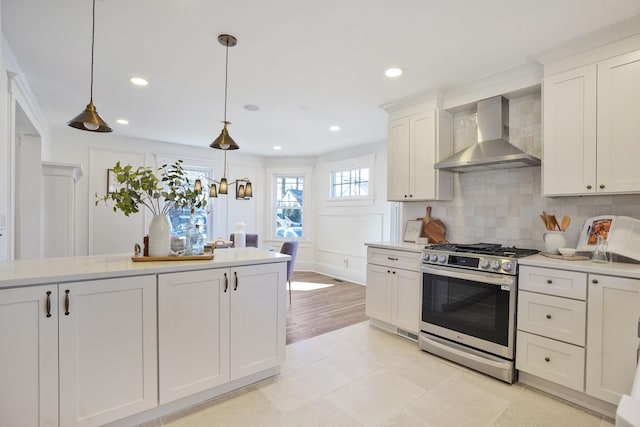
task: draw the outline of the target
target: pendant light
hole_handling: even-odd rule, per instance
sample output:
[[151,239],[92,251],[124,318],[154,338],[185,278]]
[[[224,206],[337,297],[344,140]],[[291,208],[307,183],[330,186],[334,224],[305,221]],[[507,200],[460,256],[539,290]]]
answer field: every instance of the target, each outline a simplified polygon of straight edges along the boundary
[[234,36],[226,34],[220,34],[218,38],[219,43],[226,47],[225,70],[225,83],[224,106],[224,115],[223,128],[220,134],[212,143],[209,147],[224,150],[236,150],[240,148],[231,137],[228,132],[227,127],[231,122],[227,121],[227,101],[228,79],[228,53],[229,47],[233,47],[237,45],[237,40]]
[[238,150],[239,147],[231,137],[228,132],[227,127],[231,124],[227,119],[227,104],[228,82],[228,53],[229,47],[233,47],[237,44],[237,40],[234,36],[226,34],[220,34],[218,38],[219,43],[226,47],[225,66],[225,82],[224,105],[224,115],[223,128],[220,134],[210,145],[211,148],[219,149],[224,151],[223,176],[219,181],[211,180],[210,193],[210,197],[214,198],[221,194],[228,195],[228,189],[230,185],[236,184],[236,199],[247,200],[253,197],[252,186],[251,181],[247,178],[242,178],[235,181],[228,182],[227,177],[227,150]]
[[90,91],[90,101],[84,111],[67,123],[71,127],[87,131],[98,132],[112,132],[112,130],[107,124],[99,115],[93,103],[94,56],[95,32],[95,0],[93,0],[92,27],[91,56],[91,68]]

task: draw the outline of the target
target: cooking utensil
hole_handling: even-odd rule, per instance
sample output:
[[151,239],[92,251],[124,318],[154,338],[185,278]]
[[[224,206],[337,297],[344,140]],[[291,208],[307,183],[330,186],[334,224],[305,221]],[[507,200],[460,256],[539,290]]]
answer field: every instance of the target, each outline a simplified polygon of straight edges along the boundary
[[431,218],[431,207],[427,207],[426,211],[426,215],[423,219],[423,236],[428,238],[430,243],[445,243],[447,242],[445,238],[446,232],[446,226],[440,220]]
[[570,217],[566,215],[564,215],[562,219],[561,227],[561,231],[566,231],[566,230],[569,226],[571,221]]
[[560,226],[555,216],[556,215],[551,215],[550,218],[550,222],[552,227],[551,230],[555,230],[556,228],[561,231]]

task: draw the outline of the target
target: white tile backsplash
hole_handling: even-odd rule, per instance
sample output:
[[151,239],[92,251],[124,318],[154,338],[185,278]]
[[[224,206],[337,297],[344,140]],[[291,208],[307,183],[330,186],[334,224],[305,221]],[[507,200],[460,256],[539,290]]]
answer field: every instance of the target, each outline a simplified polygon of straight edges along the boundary
[[[461,173],[454,175],[454,200],[443,202],[413,202],[404,204],[405,218],[423,217],[427,206],[432,206],[432,217],[442,220],[447,227],[446,237],[449,241],[461,243],[491,242],[543,250],[542,234],[545,230],[539,216],[543,210],[559,219],[564,215],[570,215],[572,222],[566,233],[567,245],[573,247],[577,245],[582,227],[587,218],[603,214],[624,215],[640,218],[640,195],[600,196],[582,196],[549,198],[541,196],[541,167],[524,168],[482,172]],[[532,155],[541,156],[541,102],[540,92],[510,99],[510,142]],[[454,153],[476,142],[477,127],[475,117],[475,109],[454,113]]]

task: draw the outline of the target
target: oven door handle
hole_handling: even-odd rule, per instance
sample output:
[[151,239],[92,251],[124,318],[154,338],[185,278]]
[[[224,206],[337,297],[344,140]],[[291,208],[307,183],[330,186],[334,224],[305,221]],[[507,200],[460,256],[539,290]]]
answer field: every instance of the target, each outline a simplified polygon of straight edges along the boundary
[[453,271],[449,269],[444,269],[422,265],[421,272],[434,275],[473,281],[489,284],[503,286],[513,286],[515,282],[515,277],[511,276],[499,277],[480,274],[476,274],[472,272],[463,272]]

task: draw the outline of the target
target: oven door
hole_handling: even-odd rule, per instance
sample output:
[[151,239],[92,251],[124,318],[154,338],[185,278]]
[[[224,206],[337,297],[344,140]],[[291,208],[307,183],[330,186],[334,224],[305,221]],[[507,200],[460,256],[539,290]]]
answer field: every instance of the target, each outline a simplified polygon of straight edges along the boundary
[[422,272],[422,287],[421,330],[465,345],[509,359],[513,359],[515,332],[516,276],[512,276],[478,271],[470,271],[448,267],[424,265],[420,268]]

